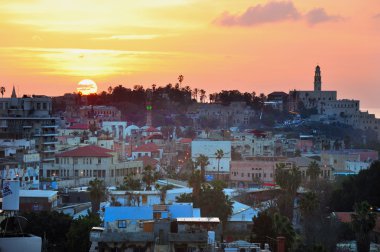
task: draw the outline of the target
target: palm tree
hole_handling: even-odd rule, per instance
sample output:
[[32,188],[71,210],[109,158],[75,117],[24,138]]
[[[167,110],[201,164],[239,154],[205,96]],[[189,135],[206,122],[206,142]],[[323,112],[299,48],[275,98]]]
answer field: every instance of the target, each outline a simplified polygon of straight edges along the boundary
[[189,186],[190,186],[194,189],[193,190],[192,196],[193,194],[194,207],[198,207],[199,203],[201,189],[204,179],[201,174],[202,174],[199,170],[195,170],[191,175],[188,182]]
[[282,198],[280,198],[279,205],[283,206],[282,207],[281,212],[290,219],[293,219],[293,215],[294,201],[298,188],[301,183],[301,173],[297,166],[292,166],[292,168],[286,168],[285,163],[281,163],[276,165],[275,179],[276,183],[280,186],[283,191]]
[[100,208],[100,203],[102,199],[103,201],[105,194],[105,189],[106,191],[104,184],[102,180],[98,180],[96,177],[95,180],[91,180],[89,183],[90,189],[89,187],[91,201],[92,211],[94,213],[98,213],[98,212]]
[[181,86],[181,85],[184,79],[184,76],[183,75],[179,75],[178,79],[179,83],[180,88]]
[[370,233],[375,226],[376,222],[376,213],[372,212],[372,208],[366,200],[358,204],[354,205],[355,213],[351,214],[352,222],[352,228],[356,235],[356,240],[357,248],[358,252],[368,252],[370,248]]
[[224,153],[222,149],[217,149],[217,151],[215,153],[216,159],[218,160],[217,167],[217,178],[219,181],[219,176],[220,160],[223,158],[224,154]]
[[193,97],[197,102],[198,92],[199,92],[198,88],[195,88],[193,91]]
[[312,161],[308,166],[306,173],[308,177],[309,177],[311,181],[316,181],[319,177],[320,173],[321,175],[321,170],[317,162],[316,161]]
[[277,236],[284,236],[286,239],[286,248],[289,250],[294,242],[296,237],[296,232],[295,232],[291,223],[287,217],[282,215],[276,212],[273,216],[273,224],[275,232]]
[[203,89],[202,89],[199,91],[200,95],[200,101],[202,104],[205,100],[206,96],[206,91]]
[[196,163],[195,161],[196,166],[200,166],[201,170],[201,179],[204,180],[205,178],[205,167],[210,164],[208,157],[202,154],[200,154],[196,159]]
[[6,91],[4,86],[0,87],[0,92],[2,95],[2,99],[3,97],[3,95],[5,92]]
[[310,186],[312,190],[315,190],[316,183],[321,173],[321,170],[317,162],[316,161],[312,161],[308,166],[306,173],[310,180]]

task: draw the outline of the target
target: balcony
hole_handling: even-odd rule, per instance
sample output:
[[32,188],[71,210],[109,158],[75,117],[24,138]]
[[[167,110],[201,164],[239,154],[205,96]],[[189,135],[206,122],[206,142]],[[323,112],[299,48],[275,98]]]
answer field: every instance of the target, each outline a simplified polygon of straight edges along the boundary
[[200,232],[198,233],[169,233],[169,242],[173,242],[188,243],[192,242],[201,243],[207,243],[208,239],[208,235],[207,232]]
[[117,230],[104,230],[103,232],[95,231],[91,231],[90,234],[90,239],[91,241],[100,242],[142,242],[140,243],[153,242],[154,240],[154,233],[152,232],[125,232]]

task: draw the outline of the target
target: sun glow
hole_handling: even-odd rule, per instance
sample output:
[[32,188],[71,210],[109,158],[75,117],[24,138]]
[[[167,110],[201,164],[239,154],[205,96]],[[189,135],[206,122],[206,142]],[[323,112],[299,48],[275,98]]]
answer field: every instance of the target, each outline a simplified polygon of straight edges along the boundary
[[83,94],[83,95],[87,95],[92,94],[97,92],[97,84],[92,80],[88,79],[84,79],[78,83],[77,92],[79,92]]

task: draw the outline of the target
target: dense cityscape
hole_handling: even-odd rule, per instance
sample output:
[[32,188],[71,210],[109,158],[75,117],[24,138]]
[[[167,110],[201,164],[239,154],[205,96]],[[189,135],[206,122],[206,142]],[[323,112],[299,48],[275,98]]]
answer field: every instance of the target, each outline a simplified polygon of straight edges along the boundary
[[[380,165],[378,161],[380,120],[367,112],[361,112],[359,100],[337,99],[337,91],[323,91],[321,67],[315,67],[313,88],[309,91],[293,90],[287,92],[275,91],[266,95],[228,90],[207,94],[205,90],[184,85],[185,76],[179,75],[177,83],[164,86],[153,85],[145,90],[141,85],[130,88],[119,85],[98,93],[84,94],[80,91],[56,97],[41,95],[20,95],[1,86],[0,113],[0,166],[3,198],[2,233],[0,247],[6,251],[22,251],[15,244],[31,249],[36,243],[45,251],[244,251],[316,251],[370,251],[378,251],[379,223],[376,211],[380,206],[379,187]],[[22,241],[9,243],[11,232]]]

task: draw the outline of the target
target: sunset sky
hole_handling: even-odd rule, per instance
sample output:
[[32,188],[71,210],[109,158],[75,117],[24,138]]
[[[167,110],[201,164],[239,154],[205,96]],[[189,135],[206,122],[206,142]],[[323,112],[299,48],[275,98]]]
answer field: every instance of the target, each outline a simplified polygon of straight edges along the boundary
[[137,1],[121,0],[0,0],[0,85],[6,87],[5,97],[10,96],[13,84],[19,94],[44,94],[53,96],[76,91],[78,82],[84,79],[94,80],[98,85],[99,90],[105,90],[110,86],[122,85],[132,87],[137,84],[147,87],[153,84],[164,85],[177,82],[178,75],[184,75],[183,85],[205,89],[207,93],[233,89],[266,94],[271,91],[312,90],[314,69],[317,64],[321,65],[323,90],[338,90],[338,98],[361,99],[361,107],[368,108],[380,107],[380,0],[304,0],[282,1],[212,0],[141,0]]

